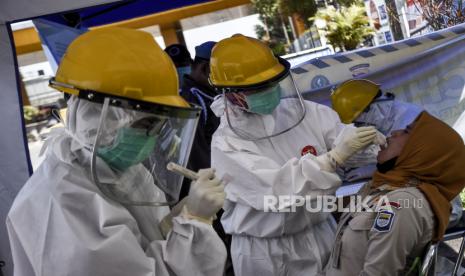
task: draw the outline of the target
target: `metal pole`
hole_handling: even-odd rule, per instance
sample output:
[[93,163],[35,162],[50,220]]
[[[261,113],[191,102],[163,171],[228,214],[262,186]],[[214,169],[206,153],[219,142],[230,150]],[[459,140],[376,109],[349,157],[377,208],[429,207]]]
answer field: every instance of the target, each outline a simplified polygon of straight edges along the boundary
[[293,35],[294,39],[294,40],[298,39],[297,35],[296,34],[295,28],[291,17],[289,16],[288,15],[288,20],[290,24],[291,27],[291,31]]
[[432,275],[436,276],[437,259],[437,256],[439,248],[439,242],[435,248],[434,254],[433,265],[433,273]]
[[296,43],[294,43],[296,47],[295,52],[297,52],[301,51],[301,47],[299,39],[296,33],[295,27],[293,22],[292,17],[289,16],[288,19],[291,27],[292,33],[294,37],[294,41],[298,42]]
[[286,27],[284,21],[281,11],[279,11],[280,18],[281,22],[281,26],[283,30],[286,40],[287,44],[290,46],[292,45],[288,35]]

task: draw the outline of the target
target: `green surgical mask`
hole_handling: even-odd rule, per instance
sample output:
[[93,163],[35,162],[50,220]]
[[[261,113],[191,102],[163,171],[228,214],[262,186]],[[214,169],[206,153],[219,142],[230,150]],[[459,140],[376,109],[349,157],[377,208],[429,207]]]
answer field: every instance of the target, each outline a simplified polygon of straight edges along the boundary
[[252,94],[246,96],[246,100],[250,112],[266,115],[267,114],[271,114],[279,104],[281,96],[280,86],[278,85],[265,91]]
[[122,171],[147,159],[153,151],[156,143],[156,136],[147,136],[147,130],[128,127],[119,129],[116,137],[112,145],[100,148],[97,151],[98,156],[102,158],[110,167]]

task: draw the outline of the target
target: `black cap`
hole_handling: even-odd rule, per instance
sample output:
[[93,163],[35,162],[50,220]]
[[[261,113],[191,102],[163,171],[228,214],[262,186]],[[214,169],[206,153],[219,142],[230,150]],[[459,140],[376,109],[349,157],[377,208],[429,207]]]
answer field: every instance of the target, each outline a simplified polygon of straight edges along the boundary
[[185,46],[181,44],[173,44],[167,47],[166,47],[164,51],[170,56],[176,67],[187,66],[191,64],[192,63],[192,59],[189,52]]

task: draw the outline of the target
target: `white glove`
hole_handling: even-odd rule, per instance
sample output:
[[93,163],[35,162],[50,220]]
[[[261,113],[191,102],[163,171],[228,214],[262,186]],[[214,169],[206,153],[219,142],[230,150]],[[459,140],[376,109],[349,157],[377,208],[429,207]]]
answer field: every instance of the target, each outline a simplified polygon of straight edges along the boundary
[[180,214],[185,205],[187,201],[187,197],[184,197],[181,201],[176,204],[171,210],[171,212],[162,219],[159,224],[159,227],[163,236],[166,238],[168,234],[171,230],[173,226],[173,224],[172,219]]
[[348,172],[345,176],[345,180],[350,182],[357,181],[357,180],[371,178],[373,174],[376,170],[376,165],[372,164],[373,165],[369,165],[361,167],[355,168]]
[[373,143],[377,135],[377,131],[374,127],[371,126],[367,127],[361,127],[357,128],[353,127],[349,127],[345,136],[343,137],[341,142],[334,147],[329,153],[332,158],[336,161],[338,165],[343,165],[346,160],[355,153]]
[[[331,172],[335,172],[337,168],[336,163],[333,158],[328,154],[330,153],[326,153],[313,158],[319,166],[322,171]],[[308,154],[303,158],[307,158],[311,156],[311,154]]]
[[387,143],[386,136],[377,130],[376,139],[375,137],[374,144],[379,145],[381,146],[386,144]]
[[222,184],[220,179],[216,178],[214,169],[202,169],[198,172],[199,178],[194,182],[192,182],[187,201],[182,213],[185,218],[192,219],[196,219],[203,222],[211,223],[215,215],[223,206],[225,197],[224,187]]

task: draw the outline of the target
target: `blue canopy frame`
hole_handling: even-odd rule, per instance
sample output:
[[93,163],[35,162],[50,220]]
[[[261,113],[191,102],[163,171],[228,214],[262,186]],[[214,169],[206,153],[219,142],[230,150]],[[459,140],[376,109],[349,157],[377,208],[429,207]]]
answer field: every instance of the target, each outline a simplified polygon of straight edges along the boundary
[[210,2],[213,0],[172,0],[168,1],[152,0],[126,0],[120,2],[85,8],[80,10],[57,14],[44,16],[42,18],[73,27],[80,28],[87,28],[95,26],[103,25],[130,19],[165,11],[206,2]]

